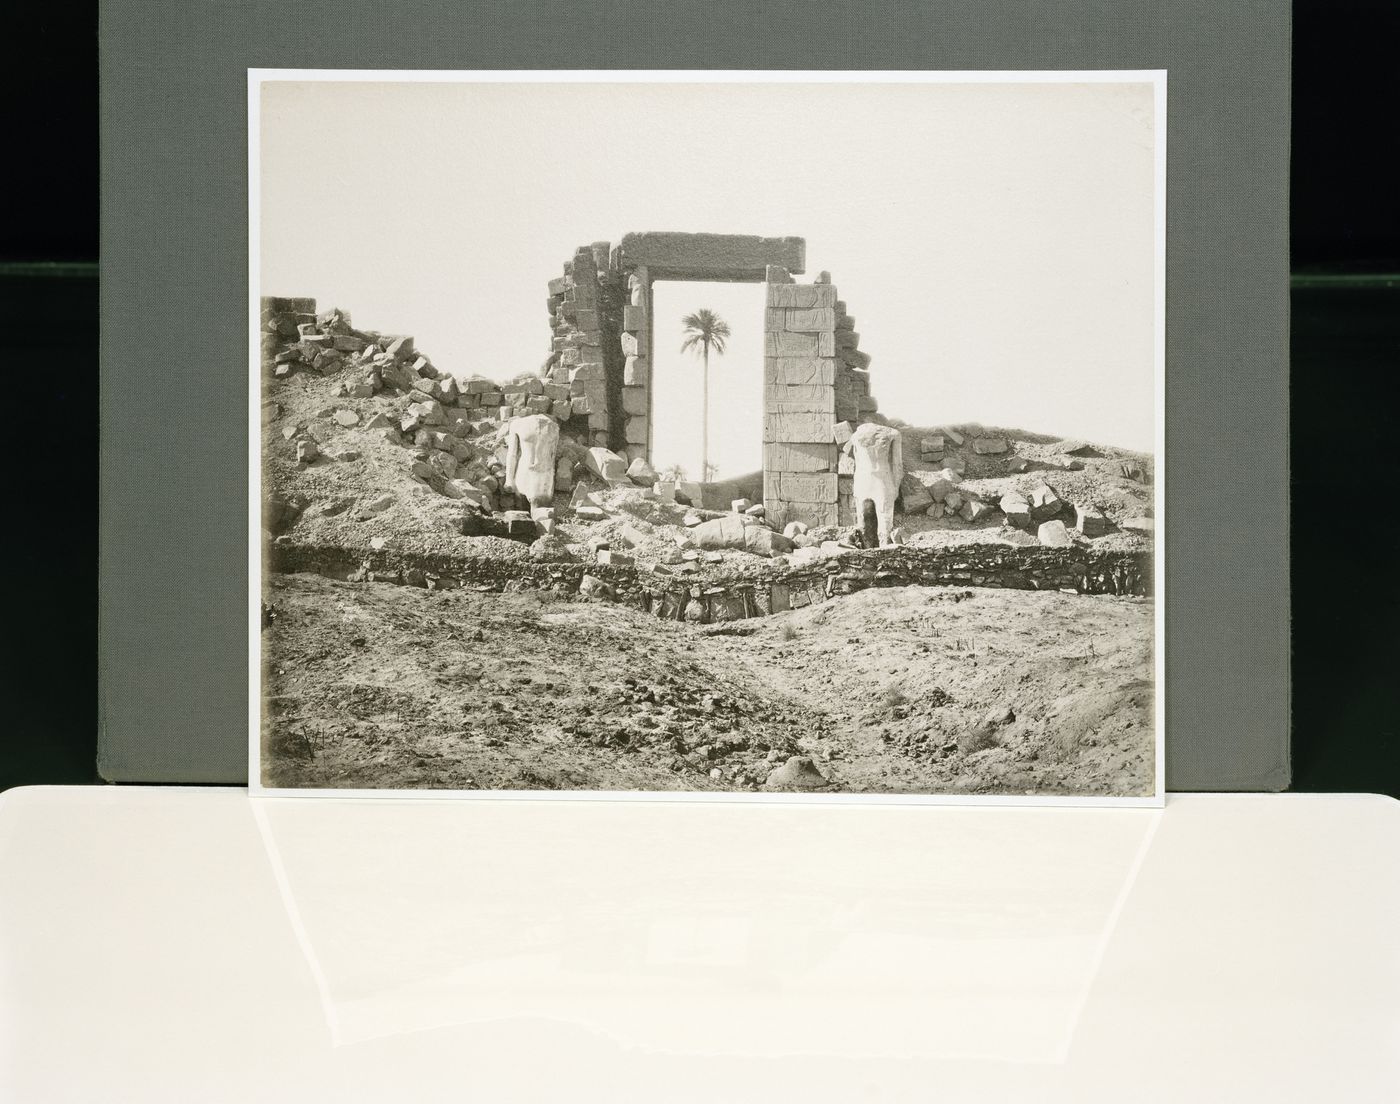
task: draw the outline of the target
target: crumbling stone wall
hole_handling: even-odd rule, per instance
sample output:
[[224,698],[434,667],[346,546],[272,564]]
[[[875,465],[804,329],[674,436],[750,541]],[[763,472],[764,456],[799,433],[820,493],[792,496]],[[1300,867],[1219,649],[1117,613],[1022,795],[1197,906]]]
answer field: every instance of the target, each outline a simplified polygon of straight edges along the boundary
[[563,432],[585,447],[596,445],[612,448],[623,430],[621,407],[621,308],[625,285],[611,265],[611,251],[607,241],[579,247],[561,275],[550,282],[547,305],[551,322],[551,351],[543,367],[551,396],[569,404],[559,419]]
[[545,589],[567,594],[577,593],[586,575],[605,582],[612,598],[668,619],[704,622],[729,621],[781,612],[873,587],[924,585],[972,586],[1029,590],[1064,590],[1082,594],[1151,595],[1152,553],[1082,549],[978,545],[949,548],[902,548],[850,553],[809,566],[728,580],[687,581],[626,566],[522,560],[463,554],[432,554],[387,549],[366,554],[362,550],[298,542],[284,535],[270,544],[270,568],[280,573],[309,572],[335,578],[444,588],[474,587],[490,590]]
[[316,299],[301,297],[269,297],[260,299],[260,361],[264,377],[274,375],[276,363],[289,361],[288,351],[299,341],[304,328],[316,322]]

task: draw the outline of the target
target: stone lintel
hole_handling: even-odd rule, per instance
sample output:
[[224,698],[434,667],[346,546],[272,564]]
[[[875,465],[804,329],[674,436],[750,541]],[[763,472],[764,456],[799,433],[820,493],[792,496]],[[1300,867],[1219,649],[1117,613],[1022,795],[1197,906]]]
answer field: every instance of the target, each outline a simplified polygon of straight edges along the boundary
[[665,232],[642,232],[623,235],[621,246],[624,267],[646,266],[650,280],[699,280],[764,282],[769,265],[780,266],[792,274],[805,271],[805,240],[799,237],[768,237],[699,233]]

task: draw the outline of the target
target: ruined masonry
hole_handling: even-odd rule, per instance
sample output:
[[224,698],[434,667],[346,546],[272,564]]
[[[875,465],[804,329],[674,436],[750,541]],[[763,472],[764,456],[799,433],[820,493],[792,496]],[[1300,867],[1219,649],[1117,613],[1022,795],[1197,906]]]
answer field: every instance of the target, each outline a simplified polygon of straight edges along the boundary
[[603,446],[634,460],[651,456],[652,411],[653,285],[657,280],[763,282],[766,288],[764,327],[763,496],[768,519],[779,528],[795,520],[813,526],[853,524],[850,475],[839,470],[839,447],[858,423],[879,418],[868,380],[869,355],[859,350],[859,335],[826,272],[809,284],[794,281],[805,271],[805,242],[802,238],[649,232],[626,234],[617,246],[601,241],[579,248],[547,290],[553,343],[543,369],[551,395],[569,400],[563,431],[584,446]]

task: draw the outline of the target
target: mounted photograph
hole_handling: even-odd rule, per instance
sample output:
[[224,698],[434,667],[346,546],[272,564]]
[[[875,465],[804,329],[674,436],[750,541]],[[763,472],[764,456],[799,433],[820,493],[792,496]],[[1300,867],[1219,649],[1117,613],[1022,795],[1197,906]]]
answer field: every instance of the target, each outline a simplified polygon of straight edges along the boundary
[[250,766],[250,788],[260,794],[1161,805],[1164,793],[1162,474],[1165,347],[1165,73],[438,72],[249,70]]

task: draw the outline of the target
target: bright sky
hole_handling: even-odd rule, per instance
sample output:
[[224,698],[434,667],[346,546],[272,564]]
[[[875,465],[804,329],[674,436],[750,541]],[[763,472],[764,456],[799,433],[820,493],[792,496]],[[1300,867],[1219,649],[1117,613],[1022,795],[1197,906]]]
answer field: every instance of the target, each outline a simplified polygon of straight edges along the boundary
[[[321,307],[342,306],[364,327],[412,334],[437,365],[455,373],[504,377],[537,368],[549,350],[545,284],[580,245],[646,229],[800,236],[807,240],[808,279],[827,269],[857,323],[882,412],[918,425],[978,421],[1150,450],[1154,439],[1153,87],[1149,84],[555,84],[274,82],[262,88],[261,293],[316,296]],[[657,284],[657,373],[699,372],[698,363],[679,358],[680,316],[702,306],[717,310],[735,331],[729,355],[712,361],[712,392],[744,386],[761,399],[761,306],[758,285]],[[662,390],[657,406],[656,461],[671,455],[698,469],[699,403]],[[712,454],[726,477],[757,468],[757,409],[747,421],[728,410],[712,434]]]

